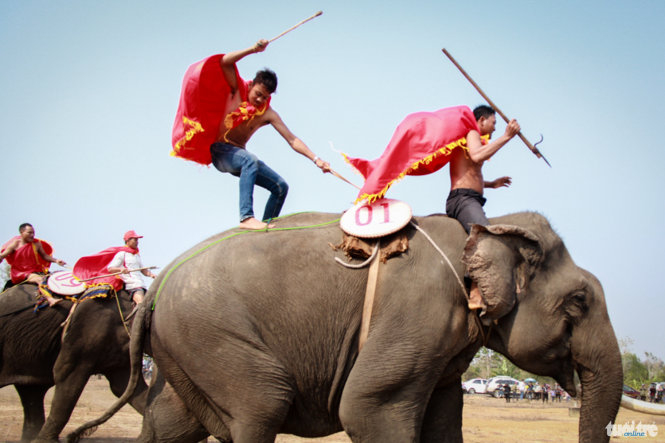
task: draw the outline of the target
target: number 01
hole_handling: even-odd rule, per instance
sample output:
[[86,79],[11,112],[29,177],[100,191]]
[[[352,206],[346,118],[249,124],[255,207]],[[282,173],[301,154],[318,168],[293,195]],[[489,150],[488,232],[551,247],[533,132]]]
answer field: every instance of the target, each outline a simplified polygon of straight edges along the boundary
[[[360,226],[364,226],[368,225],[372,223],[373,217],[373,207],[369,205],[362,205],[355,213],[355,221],[356,225]],[[390,213],[389,209],[391,204],[387,202],[384,202],[379,205],[383,208],[383,221],[380,223],[390,223]],[[363,209],[366,209],[367,214],[366,221],[361,221],[360,216]]]

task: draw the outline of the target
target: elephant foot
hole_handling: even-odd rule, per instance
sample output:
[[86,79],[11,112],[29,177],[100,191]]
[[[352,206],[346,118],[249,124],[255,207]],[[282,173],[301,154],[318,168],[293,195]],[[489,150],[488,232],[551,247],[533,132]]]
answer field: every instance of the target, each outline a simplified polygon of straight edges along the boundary
[[50,307],[51,307],[63,301],[61,298],[56,298],[48,296],[45,296],[47,302],[49,306]]

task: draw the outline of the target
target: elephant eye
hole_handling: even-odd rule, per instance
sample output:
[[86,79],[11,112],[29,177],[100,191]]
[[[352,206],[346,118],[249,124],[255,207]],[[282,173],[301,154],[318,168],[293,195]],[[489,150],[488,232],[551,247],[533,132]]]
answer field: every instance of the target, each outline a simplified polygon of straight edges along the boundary
[[581,304],[586,305],[586,293],[580,291],[573,294],[571,298],[575,301],[574,302]]
[[569,295],[567,304],[566,311],[570,319],[574,322],[578,320],[588,311],[587,296],[586,292],[582,291],[576,291]]

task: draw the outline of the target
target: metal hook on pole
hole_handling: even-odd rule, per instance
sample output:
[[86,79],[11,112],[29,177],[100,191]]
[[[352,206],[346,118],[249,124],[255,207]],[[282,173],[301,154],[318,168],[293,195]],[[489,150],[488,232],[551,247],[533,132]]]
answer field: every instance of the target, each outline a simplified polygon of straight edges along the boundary
[[[506,123],[510,121],[506,115],[501,111],[483,91],[478,85],[465,71],[444,47],[442,51],[474,87],[493,109],[503,118]],[[533,153],[539,158],[542,158],[551,168],[551,164],[548,161],[536,147],[529,142],[523,134],[519,131],[518,135],[520,138]]]

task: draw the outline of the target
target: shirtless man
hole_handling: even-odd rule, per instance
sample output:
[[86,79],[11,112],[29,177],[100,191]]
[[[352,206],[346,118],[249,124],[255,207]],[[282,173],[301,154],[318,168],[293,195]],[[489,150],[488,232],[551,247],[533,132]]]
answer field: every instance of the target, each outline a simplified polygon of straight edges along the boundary
[[[486,144],[482,143],[481,136],[490,135],[495,131],[496,117],[494,109],[483,104],[473,110],[480,132],[472,129],[467,135],[467,142],[468,152],[459,149],[454,150],[450,163],[451,190],[446,203],[446,211],[447,215],[459,220],[468,234],[472,224],[490,225],[483,209],[486,200],[483,196],[483,188],[491,188],[508,187],[511,183],[511,177],[506,176],[498,178],[492,181],[484,181],[482,173],[482,167],[485,161],[489,159],[510,140],[520,132],[520,125],[514,119],[509,122],[502,136]],[[469,305],[470,309],[484,308],[485,306],[475,281],[471,287]]]
[[[24,282],[40,285],[43,282],[44,276],[48,271],[48,266],[54,262],[62,266],[67,265],[64,261],[53,257],[45,251],[42,240],[35,239],[35,232],[33,226],[28,223],[24,223],[19,226],[19,236],[15,237],[5,244],[4,248],[0,252],[0,262],[6,258],[11,267],[10,272],[12,286]],[[45,295],[50,306],[61,300]]]
[[451,190],[446,203],[446,212],[448,216],[455,218],[462,224],[468,234],[472,224],[488,225],[489,222],[482,208],[486,200],[483,196],[483,188],[497,188],[511,186],[511,177],[504,176],[491,181],[484,181],[482,173],[482,167],[485,161],[489,159],[510,140],[520,132],[520,126],[514,119],[508,124],[502,136],[486,144],[482,143],[481,136],[490,135],[495,131],[496,121],[495,111],[489,106],[481,105],[473,110],[480,132],[472,129],[467,135],[467,142],[468,152],[454,149],[450,163]]
[[259,71],[254,79],[248,86],[247,103],[243,103],[240,91],[244,85],[239,85],[234,64],[249,54],[265,51],[269,41],[261,39],[250,48],[225,54],[220,61],[226,81],[231,88],[230,101],[227,105],[227,109],[237,110],[227,115],[226,122],[229,126],[236,118],[235,125],[229,128],[223,121],[216,142],[211,145],[212,164],[221,172],[227,172],[239,177],[240,198],[240,228],[251,229],[265,229],[268,224],[255,218],[253,211],[253,189],[255,184],[267,189],[271,193],[264,211],[263,220],[271,220],[279,215],[288,191],[288,186],[284,179],[256,157],[245,149],[250,138],[260,127],[270,124],[288,143],[294,150],[311,160],[324,172],[330,172],[330,165],[318,157],[298,138],[286,126],[276,111],[270,107],[269,100],[277,85],[277,78],[274,72],[267,70]]

